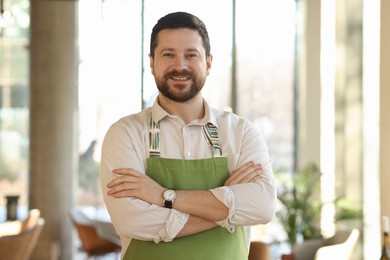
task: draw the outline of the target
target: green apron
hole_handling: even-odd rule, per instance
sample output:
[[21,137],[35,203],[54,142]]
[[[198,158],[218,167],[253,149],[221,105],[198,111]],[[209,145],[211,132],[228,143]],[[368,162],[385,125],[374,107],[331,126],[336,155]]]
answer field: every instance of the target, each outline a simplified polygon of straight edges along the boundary
[[[244,231],[242,227],[236,227],[234,233],[230,233],[224,228],[218,226],[214,228],[197,234],[175,239],[171,242],[162,242],[156,243],[152,241],[144,241],[132,239],[127,249],[123,259],[128,260],[185,260],[189,259],[200,260],[242,260],[247,259],[248,255],[247,246]],[[222,186],[229,176],[227,163],[227,159],[223,157],[218,157],[196,160],[190,160],[168,159],[159,157],[159,144],[156,144],[151,141],[151,150],[153,150],[153,156],[147,159],[147,174],[162,186],[179,190],[206,190]],[[216,151],[220,150],[218,138],[216,130],[212,128],[210,133],[210,128],[206,124],[205,132],[212,149],[214,150],[214,156],[221,153]],[[153,125],[154,129],[159,125]],[[158,136],[154,140],[159,140]]]

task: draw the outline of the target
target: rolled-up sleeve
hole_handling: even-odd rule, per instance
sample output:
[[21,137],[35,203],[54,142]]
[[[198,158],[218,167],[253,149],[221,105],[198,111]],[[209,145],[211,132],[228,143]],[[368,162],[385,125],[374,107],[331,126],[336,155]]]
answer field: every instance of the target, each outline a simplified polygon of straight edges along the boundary
[[235,226],[245,226],[261,224],[265,224],[273,220],[276,210],[277,200],[275,182],[272,168],[272,164],[268,152],[268,147],[264,139],[257,129],[252,124],[247,121],[242,133],[242,139],[240,141],[241,146],[237,145],[240,149],[237,153],[239,158],[235,161],[230,161],[231,165],[231,171],[250,161],[257,163],[261,163],[263,168],[263,172],[260,179],[253,183],[238,184],[227,187],[220,187],[210,190],[216,198],[220,200],[229,210],[227,218],[216,223],[232,232]]

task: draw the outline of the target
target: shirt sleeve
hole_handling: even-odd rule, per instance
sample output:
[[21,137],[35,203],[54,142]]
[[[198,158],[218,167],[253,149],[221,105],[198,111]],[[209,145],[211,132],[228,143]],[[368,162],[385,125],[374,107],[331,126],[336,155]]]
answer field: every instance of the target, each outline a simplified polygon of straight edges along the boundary
[[225,228],[231,232],[234,231],[234,226],[265,224],[272,220],[276,211],[276,204],[277,200],[275,182],[273,174],[272,165],[269,157],[267,144],[262,136],[256,128],[247,120],[241,141],[241,145],[236,145],[241,148],[238,152],[238,160],[235,169],[247,162],[252,161],[256,163],[261,163],[263,168],[263,173],[260,179],[254,183],[241,184],[233,185],[229,187],[220,187],[210,190],[216,198],[220,200],[224,205],[228,207],[229,211],[227,218],[216,223]]
[[[118,175],[112,174],[112,170],[118,168],[132,168],[138,171],[145,173],[145,158],[140,158],[140,154],[145,154],[145,146],[145,138],[141,130],[137,132],[137,125],[132,125],[131,129],[123,122],[119,121],[112,126],[107,132],[102,145],[102,150],[100,170],[100,179],[104,202],[106,206],[113,224],[120,235],[129,238],[152,241],[157,243],[161,241],[167,242],[172,241],[184,226],[189,218],[188,214],[180,212],[174,209],[168,209],[155,205],[153,205],[139,199],[133,198],[114,198],[106,194],[108,190],[106,185]],[[136,142],[132,141],[138,139]]]

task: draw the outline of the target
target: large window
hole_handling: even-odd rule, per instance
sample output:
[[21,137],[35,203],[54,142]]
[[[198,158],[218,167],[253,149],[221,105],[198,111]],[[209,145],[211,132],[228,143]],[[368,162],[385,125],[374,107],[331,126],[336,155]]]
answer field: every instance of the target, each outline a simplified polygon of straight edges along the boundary
[[291,172],[294,166],[294,129],[293,125],[294,117],[294,72],[295,28],[296,22],[295,1],[287,0],[263,1],[237,1],[236,13],[237,83],[237,113],[256,123],[262,131],[267,141],[274,164],[274,169],[278,171]]
[[6,215],[4,209],[7,202],[6,196],[18,196],[18,204],[23,205],[20,209],[24,210],[27,203],[28,163],[28,114],[29,116],[28,101],[29,94],[28,87],[28,66],[29,62],[28,49],[29,15],[29,1],[25,0],[10,0],[6,1],[1,1],[0,22],[0,210],[0,221],[5,219]]

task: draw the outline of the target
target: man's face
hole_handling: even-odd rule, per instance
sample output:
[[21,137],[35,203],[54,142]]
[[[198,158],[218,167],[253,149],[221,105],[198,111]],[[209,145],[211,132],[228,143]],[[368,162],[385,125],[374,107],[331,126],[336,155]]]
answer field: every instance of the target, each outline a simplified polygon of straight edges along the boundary
[[161,94],[170,99],[177,102],[185,102],[193,98],[200,92],[204,85],[206,78],[209,74],[211,65],[212,56],[206,57],[204,48],[202,44],[202,40],[197,31],[183,28],[184,29],[165,29],[159,32],[158,37],[158,43],[155,50],[155,55],[154,60],[150,55],[150,67],[155,78],[156,84]]

